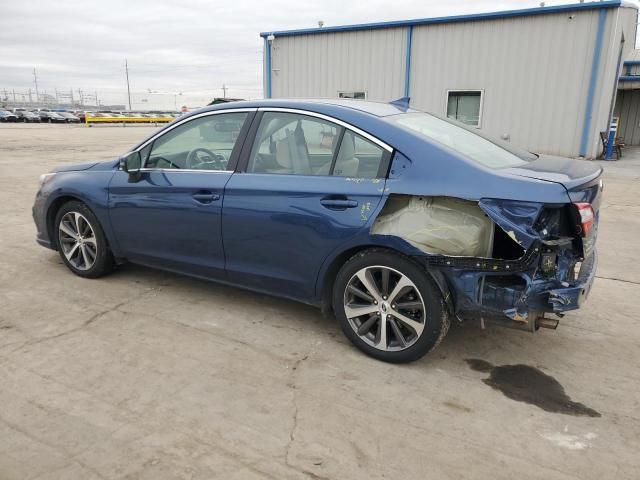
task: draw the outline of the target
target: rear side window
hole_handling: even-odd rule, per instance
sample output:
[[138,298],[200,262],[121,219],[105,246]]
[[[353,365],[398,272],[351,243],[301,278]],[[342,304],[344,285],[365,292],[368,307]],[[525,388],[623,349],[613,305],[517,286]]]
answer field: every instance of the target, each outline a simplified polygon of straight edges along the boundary
[[486,167],[495,169],[511,167],[522,165],[536,158],[533,154],[524,151],[520,152],[514,148],[501,145],[498,140],[490,140],[463,126],[426,113],[413,113],[391,116],[387,118],[404,127],[417,132],[428,139],[444,145],[461,154],[471,160]]
[[343,137],[340,148],[332,173],[335,176],[363,178],[375,178],[378,176],[385,152],[382,148],[357,134],[350,131],[346,131]]
[[355,133],[329,121],[305,115],[280,112],[265,112],[263,116],[254,141],[246,172],[290,175],[335,176],[362,178],[378,178],[383,163],[386,157],[386,151],[372,142]]

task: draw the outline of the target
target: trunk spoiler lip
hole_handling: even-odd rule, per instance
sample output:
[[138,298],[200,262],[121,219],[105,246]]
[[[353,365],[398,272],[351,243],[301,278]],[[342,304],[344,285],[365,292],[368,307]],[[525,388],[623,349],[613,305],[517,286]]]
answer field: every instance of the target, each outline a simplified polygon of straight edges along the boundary
[[564,179],[556,178],[545,178],[541,175],[537,175],[534,171],[520,170],[516,167],[514,168],[505,169],[505,173],[509,173],[511,175],[545,181],[558,184],[563,186],[567,192],[573,190],[577,187],[590,183],[598,178],[602,175],[603,171],[602,167],[599,167],[598,170],[586,176],[575,179],[566,179],[566,175],[561,173],[545,172],[548,176],[564,176]]

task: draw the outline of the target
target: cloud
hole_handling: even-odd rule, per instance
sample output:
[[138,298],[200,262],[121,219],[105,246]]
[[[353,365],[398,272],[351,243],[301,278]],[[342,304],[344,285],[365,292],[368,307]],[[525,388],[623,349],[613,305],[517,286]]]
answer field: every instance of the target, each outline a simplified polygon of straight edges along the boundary
[[258,32],[297,28],[315,27],[320,19],[326,26],[333,25],[437,16],[538,6],[538,1],[498,0],[472,1],[367,0],[346,2],[342,0],[218,0],[214,1],[200,0],[162,1],[156,0],[69,0],[61,2],[34,0],[3,2],[0,36],[0,89],[24,91],[33,87],[33,67],[37,68],[39,88],[49,93],[81,89],[87,92],[97,91],[99,96],[109,102],[124,103],[126,98],[124,60],[128,60],[130,81],[135,101],[148,100],[142,106],[163,103],[167,108],[175,102],[202,105],[207,99],[222,95],[222,84],[228,85],[230,97],[257,98],[262,96],[262,41]]

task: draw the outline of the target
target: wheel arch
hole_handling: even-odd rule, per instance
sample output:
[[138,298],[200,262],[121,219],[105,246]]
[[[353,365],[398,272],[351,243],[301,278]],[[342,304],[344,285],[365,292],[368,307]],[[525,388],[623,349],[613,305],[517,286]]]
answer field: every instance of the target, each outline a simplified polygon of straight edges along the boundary
[[79,202],[86,206],[96,218],[102,229],[105,233],[105,240],[106,238],[108,248],[111,248],[109,237],[104,226],[100,223],[100,218],[96,213],[95,209],[84,199],[80,196],[66,193],[56,198],[48,205],[46,216],[46,226],[51,245],[56,250],[58,250],[57,239],[55,228],[55,219],[60,209],[66,204],[73,201]]
[[317,287],[322,313],[327,316],[331,315],[333,309],[332,300],[332,294],[335,281],[338,272],[345,263],[354,256],[363,251],[370,250],[375,250],[402,255],[418,265],[435,284],[442,295],[445,306],[450,314],[454,313],[452,300],[453,296],[449,285],[444,275],[439,271],[425,268],[404,252],[394,248],[377,244],[362,244],[345,249],[336,255],[329,261],[327,266],[321,272],[318,279]]

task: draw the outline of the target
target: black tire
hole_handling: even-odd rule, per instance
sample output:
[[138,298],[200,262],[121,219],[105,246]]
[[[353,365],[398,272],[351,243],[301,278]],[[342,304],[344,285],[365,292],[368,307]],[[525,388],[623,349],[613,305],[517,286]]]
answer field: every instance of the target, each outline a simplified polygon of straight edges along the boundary
[[[390,363],[408,363],[419,359],[431,351],[442,341],[449,329],[450,321],[443,297],[440,290],[427,272],[420,266],[409,258],[393,251],[380,249],[369,249],[358,253],[346,262],[339,271],[334,284],[333,295],[333,309],[343,331],[347,338],[358,348],[371,357]],[[345,312],[346,289],[355,274],[366,267],[387,267],[405,276],[414,284],[423,300],[423,318],[424,326],[420,336],[411,344],[402,350],[388,351],[379,349],[365,341],[352,326]]]
[[[86,278],[98,278],[108,274],[115,268],[115,262],[103,230],[98,220],[91,210],[84,203],[77,201],[71,201],[63,205],[57,212],[54,224],[54,235],[56,235],[56,243],[59,254],[66,266],[76,275]],[[93,235],[95,238],[95,258],[91,267],[87,269],[83,269],[79,268],[70,261],[64,253],[61,238],[63,235],[60,229],[60,224],[64,216],[73,212],[81,214],[88,223],[93,231]]]

